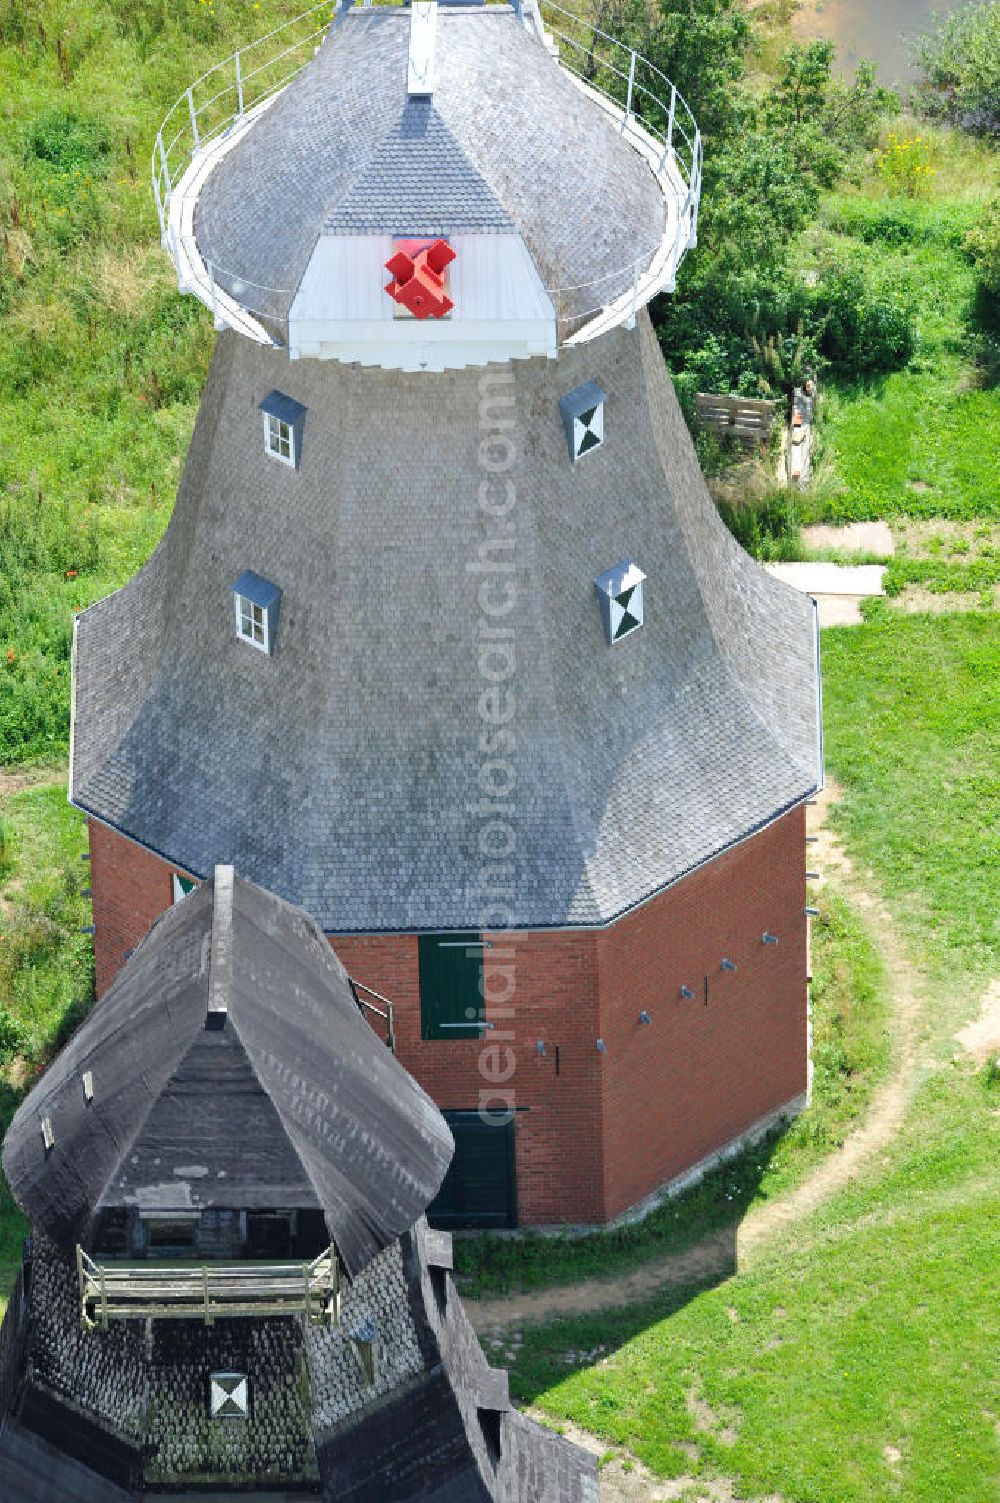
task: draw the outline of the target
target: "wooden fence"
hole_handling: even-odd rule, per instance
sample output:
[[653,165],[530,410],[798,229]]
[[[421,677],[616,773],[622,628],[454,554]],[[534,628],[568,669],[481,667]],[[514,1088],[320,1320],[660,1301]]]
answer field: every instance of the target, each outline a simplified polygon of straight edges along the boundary
[[737,396],[700,393],[696,393],[696,414],[699,427],[723,437],[737,438],[746,448],[762,447],[768,443],[774,419],[775,407],[774,401],[753,399]]

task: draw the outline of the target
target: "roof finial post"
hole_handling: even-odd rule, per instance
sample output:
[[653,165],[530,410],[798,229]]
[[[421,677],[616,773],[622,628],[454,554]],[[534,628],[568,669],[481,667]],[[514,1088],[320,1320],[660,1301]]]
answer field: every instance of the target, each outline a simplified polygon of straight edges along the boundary
[[206,1026],[220,1028],[225,1024],[232,981],[233,963],[233,919],[234,869],[232,865],[216,865],[214,873],[213,911]]
[[407,81],[407,94],[411,97],[427,97],[433,94],[435,83],[435,59],[437,8],[436,0],[414,0],[411,10]]

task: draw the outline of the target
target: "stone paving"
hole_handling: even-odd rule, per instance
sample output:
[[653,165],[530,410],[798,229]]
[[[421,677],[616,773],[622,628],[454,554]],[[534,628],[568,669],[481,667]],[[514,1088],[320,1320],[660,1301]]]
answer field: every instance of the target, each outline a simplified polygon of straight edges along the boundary
[[859,624],[862,620],[860,605],[864,598],[884,595],[883,578],[885,570],[883,565],[841,565],[824,562],[774,562],[763,566],[771,574],[818,600],[820,626]]

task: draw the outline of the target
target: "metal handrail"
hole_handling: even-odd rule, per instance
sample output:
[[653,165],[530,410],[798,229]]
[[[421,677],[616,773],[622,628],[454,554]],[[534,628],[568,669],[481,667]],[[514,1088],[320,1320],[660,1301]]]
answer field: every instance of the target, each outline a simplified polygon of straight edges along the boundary
[[[247,110],[260,104],[291,81],[306,63],[306,58],[265,89],[249,97],[248,86],[261,74],[325,35],[336,6],[336,0],[321,1],[249,43],[196,78],[175,101],[162,120],[151,155],[151,176],[162,236],[165,242],[170,204],[174,186],[195,154],[242,119]],[[277,38],[287,39],[292,29],[322,13],[327,17],[322,25],[312,28],[247,72],[242,65],[246,56]],[[235,108],[219,120],[209,121],[207,112],[225,96],[232,96]],[[210,79],[218,81],[231,73],[231,80],[206,99],[196,99],[196,95]],[[186,108],[187,114],[170,137],[169,128],[175,116]],[[181,162],[176,159],[175,148],[184,140],[187,146]]]
[[[386,1023],[386,1045],[394,1055],[396,1043],[394,1021],[395,1006],[392,1000],[384,996],[372,988],[352,977],[348,978],[355,1001],[363,1016],[367,1013],[373,1013]],[[370,997],[376,998],[378,1002],[386,1004],[383,1008],[361,996],[359,992],[364,992]]]
[[[527,0],[523,13],[545,46],[559,42],[558,64],[585,89],[593,91],[611,106],[623,137],[642,150],[661,176],[676,184],[676,238],[661,283],[671,286],[682,256],[695,243],[702,174],[702,140],[696,120],[683,97],[667,77],[637,51],[553,0]],[[249,112],[265,104],[292,80],[328,37],[333,14],[346,8],[344,0],[323,0],[250,43],[200,75],[176,100],[160,124],[151,158],[151,174],[163,245],[170,250],[183,289],[181,245],[169,214],[175,186],[198,153],[239,126]],[[625,265],[581,284],[545,288],[556,310],[557,324],[582,327],[608,306],[597,289],[614,282],[631,285],[619,297],[631,298],[631,316],[651,294],[648,278],[640,299],[640,282],[662,246],[662,240]],[[222,327],[225,298],[253,319],[263,319],[269,328],[287,326],[287,310],[281,306],[294,289],[266,287],[239,273],[205,261],[201,284],[192,288],[212,310],[217,326]],[[312,51],[265,87],[253,88],[253,82],[309,46]],[[567,298],[593,288],[594,301],[585,308],[559,311]],[[279,48],[247,70],[245,60],[268,43]],[[288,44],[288,34],[305,23],[309,28]],[[234,109],[217,111],[220,100],[232,98]],[[312,24],[321,13],[326,18],[321,26]],[[207,84],[214,91],[202,99]],[[259,337],[271,338],[258,326]]]
[[[553,0],[537,0],[540,22],[551,35],[587,60],[582,68],[573,67],[562,55],[559,60],[561,66],[603,95],[624,112],[625,122],[638,116],[635,97],[642,94],[653,103],[666,123],[662,136],[664,151],[661,166],[671,158],[681,171],[689,188],[700,188],[702,164],[702,141],[696,119],[686,101],[669,78],[639,52]],[[547,17],[552,13],[586,29],[589,35],[589,46],[551,24]],[[609,71],[624,83],[624,101],[597,81],[602,70]],[[596,49],[597,39],[608,45],[614,57],[627,58],[627,67],[620,68],[606,58],[599,58]],[[637,77],[639,66],[662,85],[662,94],[644,84]],[[676,150],[675,141],[678,134],[687,148],[687,157]],[[651,130],[651,134],[661,135],[659,130]],[[648,130],[652,123],[643,121]]]

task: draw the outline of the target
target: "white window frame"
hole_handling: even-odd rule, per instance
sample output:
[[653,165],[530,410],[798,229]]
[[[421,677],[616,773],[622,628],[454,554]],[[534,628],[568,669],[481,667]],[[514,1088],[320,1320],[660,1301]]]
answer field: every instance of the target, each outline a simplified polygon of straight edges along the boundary
[[[271,653],[271,627],[269,607],[259,605],[238,591],[234,591],[235,622],[237,638],[267,655]],[[252,623],[250,632],[245,630],[245,621]],[[255,628],[259,625],[261,634],[259,638],[255,635]]]
[[[295,439],[294,425],[272,413],[264,411],[263,416],[265,444],[266,453],[280,462],[292,468],[296,466]],[[287,454],[283,451],[287,445]]]

